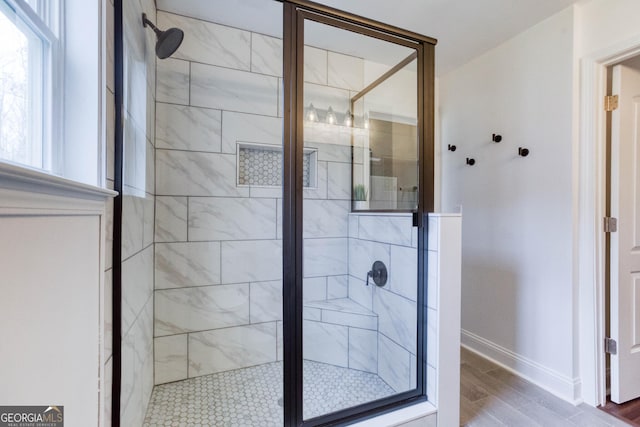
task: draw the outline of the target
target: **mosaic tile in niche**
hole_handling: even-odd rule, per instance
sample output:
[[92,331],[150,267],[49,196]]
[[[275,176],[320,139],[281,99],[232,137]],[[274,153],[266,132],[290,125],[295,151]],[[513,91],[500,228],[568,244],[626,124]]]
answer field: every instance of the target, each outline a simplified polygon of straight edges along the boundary
[[[238,185],[253,185],[278,187],[282,185],[282,151],[268,148],[240,146],[238,154]],[[305,152],[303,158],[303,184],[305,188],[311,187],[311,164],[312,152]]]

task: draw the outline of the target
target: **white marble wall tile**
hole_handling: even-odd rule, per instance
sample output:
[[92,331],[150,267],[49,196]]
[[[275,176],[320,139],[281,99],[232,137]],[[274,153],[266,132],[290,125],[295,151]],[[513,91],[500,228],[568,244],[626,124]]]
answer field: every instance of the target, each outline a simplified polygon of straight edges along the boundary
[[377,215],[361,215],[359,221],[359,238],[362,239],[410,247],[412,242],[411,233],[413,228],[411,215],[407,214],[402,216],[394,215],[395,216]]
[[435,368],[431,366],[427,366],[427,391],[428,401],[433,403],[437,405],[438,400],[437,393],[437,373]]
[[304,239],[303,250],[303,271],[304,277],[314,277],[332,275],[343,275],[348,273],[348,249],[347,238],[308,239]]
[[109,359],[112,355],[113,345],[113,273],[111,269],[104,272],[104,349],[105,359]]
[[[320,120],[323,120],[327,110],[330,106],[337,113],[343,113],[350,109],[350,95],[348,90],[346,90],[309,83],[304,83],[304,99],[303,103],[305,110],[312,102],[316,110],[318,110]],[[332,129],[332,133],[335,133],[335,129]],[[313,140],[317,139],[309,139]]]
[[279,361],[283,360],[283,322],[278,320],[276,330],[277,328],[277,360]]
[[132,130],[134,134],[133,138],[129,139],[130,146],[126,150],[125,155],[129,154],[129,157],[125,159],[125,165],[124,169],[125,173],[124,184],[137,190],[134,194],[143,197],[147,187],[146,179],[148,166],[147,157],[147,146],[148,142],[145,135],[144,130],[132,121],[134,125]]
[[278,79],[274,77],[195,63],[191,63],[190,104],[196,106],[207,107],[225,110],[258,114],[276,117],[278,108]]
[[353,328],[349,328],[349,368],[373,373],[377,373],[378,365],[378,334],[376,331]]
[[147,85],[146,72],[147,74],[146,64],[142,58],[135,57],[133,51],[126,51],[124,55],[124,65],[123,63],[124,73],[123,77],[124,81],[123,84],[126,89],[123,92],[123,107],[139,128],[143,130],[143,134],[146,134],[145,129],[146,124],[147,102],[149,89]]
[[250,323],[261,323],[282,320],[283,306],[282,280],[277,281],[261,282],[255,282],[250,284]]
[[147,192],[145,199],[142,199],[143,215],[143,246],[146,247],[154,243],[154,229],[155,201],[155,197]]
[[322,311],[320,308],[310,307],[306,306],[303,306],[303,319],[308,320],[318,321],[318,322],[322,321]]
[[412,389],[416,388],[417,384],[417,359],[415,355],[411,354],[410,357],[410,365],[411,369],[410,374],[410,388]]
[[[154,81],[152,86],[149,82],[147,85],[147,89],[146,94],[147,97],[145,121],[145,135],[148,141],[153,145],[155,145],[156,119],[156,111],[155,88],[156,86]],[[155,66],[150,70],[153,70],[152,75],[155,76]],[[155,45],[155,39],[154,42]]]
[[392,293],[383,289],[376,289],[374,293],[373,306],[373,311],[378,314],[378,327],[380,332],[396,342],[410,352],[416,355],[417,325],[417,308],[416,303]]
[[155,149],[153,145],[147,140],[143,147],[144,153],[144,166],[143,170],[144,174],[144,185],[143,187],[146,193],[151,194],[155,194]]
[[354,239],[349,239],[349,274],[363,280],[367,279],[367,273],[371,270],[372,266],[375,261],[382,261],[386,266],[389,271],[390,265],[390,249],[389,245],[376,242]]
[[111,425],[112,409],[112,390],[113,368],[113,358],[109,358],[105,364],[104,371],[104,399],[103,412],[105,425]]
[[[105,217],[105,264],[104,268],[108,269],[112,268],[113,264],[113,236],[114,202],[113,198],[111,198],[106,202]],[[107,188],[112,189],[115,187],[113,181],[107,181]]]
[[115,60],[114,62],[115,55],[114,42],[115,38],[114,21],[114,6],[107,3],[106,8],[106,84],[107,87],[112,93],[115,92],[115,81],[114,77],[115,71]]
[[283,203],[282,199],[278,199],[277,201],[276,208],[277,212],[276,217],[276,231],[278,241],[283,239]]
[[221,111],[216,110],[162,103],[156,103],[156,136],[155,143],[157,148],[173,149],[193,151],[220,152],[221,148]]
[[338,366],[348,367],[348,327],[307,320],[303,320],[303,358],[306,359]]
[[[282,187],[273,188],[261,186],[248,186],[249,188],[251,198],[265,198],[282,199]],[[281,200],[277,203],[281,204]]]
[[323,276],[321,277],[308,277],[303,279],[303,302],[312,301],[321,301],[327,299],[327,293],[326,288],[327,278]]
[[106,90],[106,121],[107,119],[106,128],[106,178],[109,180],[114,180],[115,172],[115,135],[114,137],[115,129],[115,94],[110,90]]
[[388,285],[390,290],[403,296],[413,301],[417,301],[417,290],[418,286],[417,275],[417,270],[418,252],[416,248],[391,245],[391,261],[388,266],[389,281]]
[[212,285],[220,283],[220,242],[182,242],[178,243],[155,243],[155,289],[162,289],[181,288]]
[[365,277],[357,278],[350,274],[348,280],[349,286],[348,295],[350,299],[356,302],[367,309],[372,310],[373,308],[373,294],[375,285],[366,286],[366,272]]
[[349,229],[349,237],[357,239],[358,238],[359,220],[360,215],[352,213],[350,213],[349,216],[349,221],[348,225]]
[[189,198],[189,240],[195,241],[200,240],[231,240],[276,239],[276,199],[270,199],[228,198]]
[[153,246],[149,247],[129,258],[122,263],[122,328],[123,334],[129,330],[145,305],[149,300],[153,291]]
[[224,285],[166,290],[156,290],[155,295],[155,330],[156,336],[161,336],[233,326],[249,323],[249,284]]
[[[156,92],[156,73],[157,57],[155,53],[156,37],[153,32],[145,31],[145,73],[147,89],[147,101],[155,102]],[[147,129],[150,129],[150,134],[154,133],[153,127],[154,127],[155,116],[152,107],[151,112],[153,114],[147,114]]]
[[313,141],[305,140],[304,144],[305,148],[313,148],[317,149],[319,161],[327,161],[347,163],[351,164],[351,147],[348,145],[342,145],[330,143],[326,143],[322,141],[317,142]]
[[361,91],[364,87],[364,59],[329,51],[328,54],[328,85],[348,89],[356,91]]
[[137,165],[136,160],[136,134],[137,130],[133,121],[129,114],[125,112],[124,117],[123,144],[123,185],[130,186],[134,186],[136,182],[136,172],[139,167],[137,166],[144,168],[144,165]]
[[437,311],[433,309],[429,308],[427,312],[427,363],[434,367],[438,366],[437,352],[437,340],[438,322]]
[[350,209],[350,201],[323,200],[305,199],[303,206],[303,234],[304,238],[337,237],[348,237],[348,216]]
[[185,105],[189,104],[190,63],[182,60],[168,58],[163,60],[158,61],[157,66],[156,95],[157,102],[165,102]]
[[270,117],[236,112],[222,111],[222,152],[235,154],[237,150],[237,142],[247,142],[274,145],[282,147],[283,142],[282,137],[282,130],[283,122],[281,118]]
[[153,385],[153,366],[152,315],[152,304],[150,300],[141,311],[140,315],[129,331],[123,336],[122,345],[122,368],[121,419],[124,425],[141,425]]
[[131,2],[123,2],[122,8],[123,28],[123,44],[125,48],[134,52],[135,52],[137,58],[143,59],[145,46],[144,45],[144,37],[145,31],[140,22],[140,17],[143,11],[139,1]]
[[188,377],[188,357],[187,340],[188,334],[182,334],[155,338],[154,343],[155,365],[154,363],[155,379],[155,385],[185,379]]
[[190,18],[160,11],[158,15],[158,26],[164,29],[174,27],[185,29],[185,36],[183,42],[179,48],[172,56],[176,58],[249,71],[251,56],[250,44],[251,46],[250,32],[197,19]]
[[140,251],[143,246],[144,220],[143,203],[143,199],[137,197],[124,194],[122,200],[122,234],[121,238],[122,248],[122,258],[126,259],[135,253]]
[[322,310],[322,321],[326,323],[349,326],[351,327],[372,330],[377,330],[378,323],[377,321],[377,317],[373,315],[364,315],[346,312],[331,310]]
[[350,164],[344,163],[328,162],[328,198],[332,199],[351,200],[351,168]]
[[136,351],[138,359],[140,363],[138,367],[142,373],[142,386],[141,390],[142,394],[142,400],[145,407],[149,400],[153,385],[153,301],[151,297],[145,305],[142,310],[132,329],[135,329],[136,343]]
[[284,79],[279,77],[278,82],[278,117],[282,118],[283,116],[284,118]]
[[427,298],[427,306],[434,309],[438,309],[438,292],[439,276],[438,253],[434,251],[428,251],[428,255],[427,264],[426,268],[428,269]]
[[409,390],[411,385],[410,376],[411,378],[411,354],[406,350],[382,334],[378,334],[378,375],[398,393]]
[[122,339],[121,362],[121,376],[122,380],[121,387],[121,406],[120,421],[122,425],[141,426],[144,418],[142,396],[142,386],[141,371],[135,350],[135,337],[131,334],[126,334]]
[[[352,135],[353,129],[349,127],[332,125],[322,122],[309,122],[305,121],[304,126],[304,131],[303,135],[305,143],[320,145],[329,145],[348,148],[350,149],[352,144]],[[343,111],[334,109],[334,111],[337,115],[344,114],[345,110]],[[319,120],[324,120],[324,111],[318,111],[322,118]]]
[[155,219],[155,242],[162,242],[187,241],[187,197],[156,196]]
[[317,163],[317,180],[316,187],[312,188],[304,188],[303,193],[304,199],[327,199],[327,189],[328,185],[327,174],[327,162],[319,161]]
[[278,38],[252,33],[251,52],[251,71],[253,72],[282,77],[283,59],[283,49],[282,40]]
[[282,280],[282,242],[275,240],[260,240],[258,241],[229,241],[221,243],[222,261],[221,260],[222,272],[222,283],[256,282],[261,281]]
[[276,361],[276,322],[251,325],[194,333],[189,335],[189,377],[193,377],[262,364]]
[[327,85],[327,51],[323,49],[320,49],[309,46],[304,46],[304,81],[323,85]]
[[327,299],[346,298],[348,295],[348,275],[343,275],[339,276],[331,276],[327,277]]
[[167,150],[156,150],[156,190],[158,195],[199,196],[248,197],[249,189],[236,187],[236,156],[225,154],[190,152]]

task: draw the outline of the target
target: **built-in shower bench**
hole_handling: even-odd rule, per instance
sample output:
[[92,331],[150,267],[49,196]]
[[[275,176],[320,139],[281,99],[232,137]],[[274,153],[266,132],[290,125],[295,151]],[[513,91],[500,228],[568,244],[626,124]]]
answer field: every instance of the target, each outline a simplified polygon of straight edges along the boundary
[[348,298],[338,298],[325,300],[309,301],[304,303],[303,318],[304,316],[303,337],[304,359],[370,372],[377,373],[378,315],[367,308]]
[[348,298],[333,299],[316,301],[309,301],[304,304],[304,319],[318,321],[331,324],[348,326],[365,329],[373,330],[377,330],[378,324],[378,318],[377,314]]

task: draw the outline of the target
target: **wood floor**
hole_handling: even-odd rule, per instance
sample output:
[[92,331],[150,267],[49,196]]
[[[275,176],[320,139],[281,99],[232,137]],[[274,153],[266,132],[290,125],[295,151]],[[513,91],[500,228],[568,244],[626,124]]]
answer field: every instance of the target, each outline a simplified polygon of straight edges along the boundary
[[635,400],[619,405],[607,400],[607,404],[601,409],[605,411],[629,422],[629,424],[638,427],[640,427],[640,399],[635,399]]
[[468,350],[462,349],[461,356],[461,426],[480,427],[498,426],[521,427],[535,426],[552,427],[558,426],[577,427],[626,427],[630,425],[598,409],[584,404],[575,406],[560,399]]

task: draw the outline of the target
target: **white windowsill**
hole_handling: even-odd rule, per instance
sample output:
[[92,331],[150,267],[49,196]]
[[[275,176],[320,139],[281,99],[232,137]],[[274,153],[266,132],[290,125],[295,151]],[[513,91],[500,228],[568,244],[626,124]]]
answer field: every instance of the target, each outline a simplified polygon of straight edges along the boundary
[[0,189],[10,190],[27,193],[35,193],[50,196],[96,201],[103,201],[109,198],[116,196],[118,192],[75,181],[47,173],[43,171],[0,161]]

